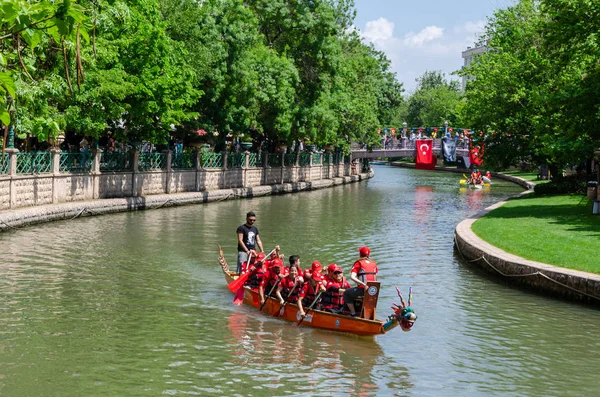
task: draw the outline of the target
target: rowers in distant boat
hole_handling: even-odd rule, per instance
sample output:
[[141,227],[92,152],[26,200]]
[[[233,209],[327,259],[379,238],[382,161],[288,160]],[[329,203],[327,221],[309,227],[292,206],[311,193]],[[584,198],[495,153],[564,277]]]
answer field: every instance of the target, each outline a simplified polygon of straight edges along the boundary
[[475,169],[471,174],[470,178],[463,174],[463,176],[466,178],[460,181],[460,185],[467,185],[471,188],[480,189],[484,187],[488,187],[491,186],[491,173],[488,171],[486,171],[486,175],[482,175],[478,169]]

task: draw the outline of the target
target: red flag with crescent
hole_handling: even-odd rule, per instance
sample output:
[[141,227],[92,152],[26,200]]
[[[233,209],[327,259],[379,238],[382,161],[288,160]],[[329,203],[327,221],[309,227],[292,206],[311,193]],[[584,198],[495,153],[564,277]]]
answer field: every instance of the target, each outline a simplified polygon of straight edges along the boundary
[[482,145],[481,150],[479,146],[473,146],[470,148],[469,155],[469,159],[470,163],[479,166],[483,164],[483,147]]
[[421,164],[425,164],[430,165],[432,162],[432,140],[416,140],[416,153],[417,151],[416,160],[417,165]]

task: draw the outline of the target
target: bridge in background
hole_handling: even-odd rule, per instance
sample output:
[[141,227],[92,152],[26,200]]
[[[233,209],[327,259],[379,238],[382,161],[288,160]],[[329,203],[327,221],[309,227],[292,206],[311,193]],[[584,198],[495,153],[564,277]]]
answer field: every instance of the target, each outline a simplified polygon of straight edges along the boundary
[[[407,138],[401,138],[392,144],[388,144],[385,148],[376,148],[368,151],[365,145],[355,144],[351,145],[351,159],[360,158],[372,159],[379,158],[410,157],[416,157],[416,148],[415,141],[412,141]],[[457,143],[456,156],[468,156],[469,148],[468,140]],[[442,157],[442,150],[441,139],[433,139],[433,153],[439,157]]]

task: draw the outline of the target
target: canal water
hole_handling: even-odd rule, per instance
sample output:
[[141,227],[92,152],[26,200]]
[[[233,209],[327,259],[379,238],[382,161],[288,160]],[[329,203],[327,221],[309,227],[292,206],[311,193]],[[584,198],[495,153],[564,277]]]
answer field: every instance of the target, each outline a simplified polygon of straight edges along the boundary
[[[375,166],[376,177],[366,182],[311,192],[86,218],[18,229],[1,234],[2,260],[0,267],[0,396],[155,396],[159,395],[250,396],[591,396],[600,395],[600,311],[521,291],[489,278],[461,261],[453,249],[453,230],[459,221],[521,189],[500,181],[488,190],[460,190],[457,175]],[[286,255],[300,254],[304,267],[313,260],[341,265],[347,273],[360,245],[369,245],[380,270],[381,292],[378,310],[380,318],[390,314],[392,302],[397,302],[394,285],[406,293],[411,285],[414,292],[413,306],[419,317],[412,331],[404,334],[399,328],[375,339],[302,328],[257,313],[255,309],[234,306],[217,261],[217,244],[223,245],[229,263],[235,263],[235,230],[249,210],[256,211],[260,233],[266,249],[279,244]]]

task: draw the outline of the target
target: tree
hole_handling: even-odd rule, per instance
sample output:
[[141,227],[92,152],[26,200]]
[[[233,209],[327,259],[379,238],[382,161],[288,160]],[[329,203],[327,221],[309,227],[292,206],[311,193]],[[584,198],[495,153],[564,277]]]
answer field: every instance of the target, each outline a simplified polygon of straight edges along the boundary
[[407,121],[410,126],[437,126],[442,125],[447,121],[451,124],[460,125],[460,112],[462,100],[458,82],[453,80],[449,82],[445,79],[445,75],[440,71],[426,71],[421,77],[417,79],[418,84],[416,91],[408,98],[408,108]]

